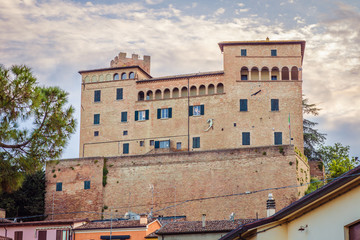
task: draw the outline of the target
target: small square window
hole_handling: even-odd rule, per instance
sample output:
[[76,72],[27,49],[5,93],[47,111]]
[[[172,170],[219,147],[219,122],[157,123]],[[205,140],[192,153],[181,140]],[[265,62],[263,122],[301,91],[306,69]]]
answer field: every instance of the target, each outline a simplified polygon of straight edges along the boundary
[[96,136],[94,137],[99,136],[99,131],[94,131],[94,136]]
[[100,102],[101,100],[101,90],[95,90],[94,93],[94,102]]
[[189,116],[197,116],[204,115],[204,111],[205,109],[204,105],[197,105],[193,106],[189,106]]
[[94,114],[94,122],[92,122],[96,125],[100,124],[100,114]]
[[177,150],[181,150],[181,142],[177,142],[176,146],[177,148]]
[[138,121],[149,120],[149,110],[144,110],[140,111],[135,111],[135,121]]
[[58,182],[57,184],[56,182],[56,191],[62,191],[62,182]]
[[241,75],[241,80],[248,80],[248,76],[246,75]]
[[277,50],[276,49],[272,49],[271,52],[271,56],[277,56]]
[[245,49],[241,49],[241,56],[247,56],[247,50]]
[[144,145],[144,141],[140,141],[140,146],[143,147]]
[[84,181],[84,189],[90,189],[90,181]]
[[200,137],[193,137],[193,148],[200,148]]
[[276,75],[272,75],[271,78],[271,80],[277,80],[277,76]]
[[124,131],[123,132],[124,137],[125,136],[128,135],[128,131],[126,130]]
[[150,146],[154,146],[155,141],[154,140],[150,140]]

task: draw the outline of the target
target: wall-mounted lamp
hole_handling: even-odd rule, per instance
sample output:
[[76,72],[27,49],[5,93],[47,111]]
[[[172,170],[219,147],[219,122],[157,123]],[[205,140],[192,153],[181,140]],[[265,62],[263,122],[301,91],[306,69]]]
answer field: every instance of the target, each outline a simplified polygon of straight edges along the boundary
[[307,227],[308,229],[308,225],[304,225],[306,226],[300,226],[300,229],[299,227],[298,231],[303,232]]

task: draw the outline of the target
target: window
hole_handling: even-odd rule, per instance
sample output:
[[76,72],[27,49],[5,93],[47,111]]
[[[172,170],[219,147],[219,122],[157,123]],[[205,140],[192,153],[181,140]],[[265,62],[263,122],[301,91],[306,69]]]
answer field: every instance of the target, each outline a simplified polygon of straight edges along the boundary
[[69,231],[65,230],[57,230],[56,233],[56,240],[69,240],[70,238],[70,236]]
[[360,238],[360,223],[355,223],[357,224],[354,224],[350,226],[349,227],[349,240],[359,240]]
[[116,100],[122,100],[123,98],[123,88],[117,88],[116,95]]
[[277,56],[277,50],[276,49],[272,49],[271,52],[271,56]]
[[144,145],[144,141],[140,141],[140,146],[143,147]]
[[94,131],[94,136],[96,136],[94,137],[99,136],[99,131]]
[[200,137],[193,137],[193,148],[200,148]]
[[189,116],[197,116],[204,115],[204,105],[198,105],[194,106],[189,106]]
[[241,49],[241,56],[247,56],[247,50],[245,49]]
[[129,143],[124,143],[123,146],[123,154],[129,154]]
[[150,140],[150,146],[154,146],[155,141],[154,140]]
[[271,111],[279,111],[279,99],[271,99]]
[[15,231],[14,234],[14,240],[23,240],[23,232],[21,231]]
[[127,76],[126,77],[126,73],[122,73],[121,75],[121,79],[124,80],[125,80]]
[[85,190],[90,189],[90,181],[84,181],[84,188]]
[[157,109],[157,119],[165,119],[172,118],[172,108],[165,108],[161,109]]
[[95,125],[100,124],[100,114],[94,114],[94,123]]
[[181,150],[181,142],[177,142],[176,147],[177,150]]
[[128,135],[128,131],[126,130],[124,131],[123,132],[124,137],[125,136]]
[[47,238],[46,239],[47,235],[47,231],[45,230],[43,231],[38,231],[38,240],[46,240]]
[[127,122],[127,112],[121,112],[121,122]]
[[243,132],[242,135],[242,145],[250,145],[250,132]]
[[277,145],[282,145],[282,132],[275,132],[274,135],[274,144]]
[[94,93],[94,102],[100,102],[101,100],[101,90],[95,90]]
[[119,74],[115,73],[113,76],[113,80],[119,80]]
[[271,80],[277,80],[277,76],[276,75],[272,75],[271,78]]
[[135,111],[135,121],[138,121],[149,120],[149,110],[144,110],[140,111]]
[[241,113],[243,110],[244,112],[248,111],[248,104],[247,99],[240,99],[240,109]]
[[241,75],[241,80],[248,80],[248,76],[246,75]]
[[135,77],[135,76],[134,72],[130,72],[129,75],[129,79],[134,79]]
[[165,140],[163,141],[155,141],[155,148],[170,148],[170,140]]
[[57,184],[56,182],[56,191],[62,191],[62,182],[58,182]]

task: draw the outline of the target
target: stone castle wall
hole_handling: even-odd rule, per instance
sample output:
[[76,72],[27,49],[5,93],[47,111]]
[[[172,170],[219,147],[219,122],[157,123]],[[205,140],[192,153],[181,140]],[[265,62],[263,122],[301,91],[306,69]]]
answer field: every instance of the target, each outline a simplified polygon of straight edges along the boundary
[[[122,217],[128,211],[139,213],[148,213],[152,211],[154,215],[174,216],[172,215],[186,215],[188,220],[199,220],[202,214],[206,214],[208,219],[227,219],[233,211],[237,218],[246,218],[265,217],[267,195],[271,192],[275,197],[278,211],[303,195],[307,186],[267,190],[265,189],[304,184],[309,181],[309,166],[304,160],[295,154],[293,146],[278,146],[247,148],[211,151],[170,153],[105,158],[100,157],[73,159],[48,162],[46,168],[47,187],[46,192],[46,214],[55,214],[53,219],[76,218],[88,217],[92,219],[100,219],[103,213],[103,218]],[[84,190],[84,183],[87,179],[91,181],[91,189]],[[57,182],[62,182],[63,191],[55,191]],[[104,174],[105,172],[106,184],[103,188]]]

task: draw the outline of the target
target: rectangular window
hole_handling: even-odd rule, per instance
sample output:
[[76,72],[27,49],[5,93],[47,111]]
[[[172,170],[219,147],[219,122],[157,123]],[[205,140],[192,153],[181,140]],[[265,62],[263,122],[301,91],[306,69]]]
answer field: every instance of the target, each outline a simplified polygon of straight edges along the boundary
[[67,240],[71,239],[68,237],[70,236],[69,231],[65,230],[57,230],[56,233],[56,240]]
[[23,240],[23,232],[21,231],[15,231],[14,234],[14,240]]
[[99,131],[94,131],[94,136],[96,136],[94,137],[99,136]]
[[271,99],[271,111],[279,111],[279,99]]
[[243,132],[242,135],[242,145],[250,145],[250,132]]
[[204,115],[204,105],[197,105],[193,106],[189,106],[189,116],[197,116]]
[[129,154],[129,143],[124,143],[123,146],[123,154]]
[[241,80],[248,80],[248,75],[241,75]]
[[165,119],[172,118],[172,108],[164,108],[160,109],[157,109],[157,119]]
[[116,93],[116,100],[122,100],[123,98],[123,88],[117,88]]
[[84,189],[90,189],[90,181],[84,181]]
[[101,100],[101,90],[95,90],[94,93],[94,102],[100,102]]
[[154,146],[155,141],[154,140],[150,140],[150,146]]
[[100,124],[100,114],[94,114],[94,123],[95,125]]
[[240,99],[240,111],[246,111],[244,112],[248,111],[248,103],[247,99]]
[[121,112],[121,122],[127,122],[127,112]]
[[62,182],[58,182],[57,184],[56,182],[56,191],[62,191]]
[[47,238],[47,231],[46,230],[44,231],[38,231],[38,240],[46,240]]
[[356,223],[356,224],[350,226],[349,229],[349,240],[356,240],[360,239],[359,237],[360,235],[360,223]]
[[135,111],[135,121],[138,121],[149,120],[149,110],[144,110],[140,111]]
[[276,75],[272,75],[271,78],[271,80],[277,80],[277,76]]
[[181,150],[181,142],[177,142],[176,146],[177,148],[177,150]]
[[245,49],[241,49],[241,56],[247,56],[247,50]]
[[277,50],[276,49],[272,49],[271,52],[271,56],[277,56]]
[[193,137],[193,148],[200,148],[200,137]]
[[170,148],[170,140],[166,140],[162,141],[155,141],[155,148],[164,148],[162,149],[166,148]]
[[277,145],[282,145],[282,132],[275,132],[274,135],[274,144]]
[[140,146],[143,147],[144,145],[144,141],[140,141]]
[[124,131],[123,132],[124,137],[125,136],[128,135],[128,131],[126,130]]

